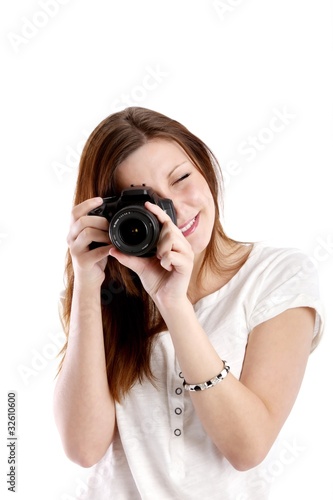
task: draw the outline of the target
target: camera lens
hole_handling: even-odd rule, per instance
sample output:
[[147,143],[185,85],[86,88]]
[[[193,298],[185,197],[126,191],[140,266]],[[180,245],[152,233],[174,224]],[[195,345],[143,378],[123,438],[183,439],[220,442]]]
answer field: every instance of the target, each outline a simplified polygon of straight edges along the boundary
[[151,213],[143,207],[134,205],[121,209],[115,214],[110,222],[109,230],[109,234],[111,241],[121,252],[132,255],[141,256],[150,256],[154,254],[156,243],[158,239],[160,231],[160,226],[157,218]]
[[135,246],[140,244],[144,241],[147,236],[147,229],[145,224],[140,220],[134,218],[132,219],[128,219],[121,223],[119,229],[119,235],[122,240],[126,245]]

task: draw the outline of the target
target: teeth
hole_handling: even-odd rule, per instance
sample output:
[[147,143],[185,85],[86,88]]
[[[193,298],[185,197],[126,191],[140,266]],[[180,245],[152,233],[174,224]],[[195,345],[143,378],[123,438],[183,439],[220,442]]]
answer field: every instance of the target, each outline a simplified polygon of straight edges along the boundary
[[181,232],[183,233],[187,231],[194,223],[195,222],[195,218],[189,222],[185,227],[181,228]]

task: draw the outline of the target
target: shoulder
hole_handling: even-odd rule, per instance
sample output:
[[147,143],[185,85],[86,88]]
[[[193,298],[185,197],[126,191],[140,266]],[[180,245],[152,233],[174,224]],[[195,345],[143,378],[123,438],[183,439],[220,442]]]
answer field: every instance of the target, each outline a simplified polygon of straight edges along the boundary
[[277,247],[268,245],[263,242],[256,242],[247,260],[248,271],[255,274],[256,278],[273,281],[275,279],[280,282],[284,279],[288,279],[292,276],[297,274],[300,279],[317,279],[317,267],[315,262],[305,252],[298,248],[290,247]]
[[299,248],[289,247],[273,247],[260,242],[255,244],[253,250],[248,259],[248,277],[254,281],[257,290],[263,291],[268,289],[272,290],[285,284],[287,289],[291,292],[299,287],[304,291],[318,292],[318,273],[316,264],[310,256]]
[[[251,268],[248,275],[248,281],[251,286],[251,317],[250,324],[252,328],[262,322],[273,317],[287,309],[298,307],[311,307],[317,311],[316,332],[322,332],[324,312],[320,296],[318,272],[316,262],[303,251],[298,248],[274,247],[260,243],[255,245],[254,250],[249,258],[249,264]],[[252,254],[252,264],[250,261]]]
[[253,244],[253,249],[249,256],[250,257],[253,255],[257,261],[275,264],[279,264],[281,262],[300,263],[304,261],[309,259],[309,256],[303,251],[299,248],[293,247],[284,247],[272,246],[262,241],[258,241]]

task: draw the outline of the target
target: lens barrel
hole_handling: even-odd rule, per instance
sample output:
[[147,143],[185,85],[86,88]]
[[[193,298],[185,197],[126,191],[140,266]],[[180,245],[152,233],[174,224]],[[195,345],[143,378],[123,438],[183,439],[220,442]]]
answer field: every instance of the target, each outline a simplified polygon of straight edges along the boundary
[[160,225],[158,219],[150,212],[143,207],[137,205],[133,206],[128,206],[119,210],[113,217],[110,222],[109,231],[110,240],[115,247],[119,249],[122,253],[139,256],[145,256],[155,253],[151,251],[155,248],[160,232]]

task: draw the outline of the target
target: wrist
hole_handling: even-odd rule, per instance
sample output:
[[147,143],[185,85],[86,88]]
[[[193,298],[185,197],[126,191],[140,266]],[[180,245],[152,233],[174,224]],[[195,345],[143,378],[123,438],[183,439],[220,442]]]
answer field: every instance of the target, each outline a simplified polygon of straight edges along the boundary
[[101,291],[101,284],[99,280],[98,281],[81,278],[80,279],[75,277],[74,280],[73,289],[74,291],[83,295],[100,295]]
[[100,310],[101,306],[101,287],[96,284],[88,283],[80,281],[74,281],[73,294],[73,302],[77,304],[81,308],[79,309],[84,309],[86,307],[91,308],[92,306]]
[[185,296],[181,298],[177,297],[171,297],[166,300],[165,298],[162,299],[157,296],[153,298],[154,301],[157,307],[161,310],[182,310],[183,307],[187,308],[188,307],[193,307],[192,304],[187,296],[185,294]]
[[169,322],[173,323],[176,319],[187,318],[190,313],[190,315],[195,314],[194,311],[193,306],[188,297],[184,297],[183,299],[176,299],[167,301],[159,301],[156,299],[155,303],[160,313],[168,326]]
[[81,282],[74,283],[72,302],[70,328],[70,336],[72,338],[78,335],[82,335],[82,332],[92,332],[95,336],[99,324],[101,324],[101,298],[100,287],[93,287]]

